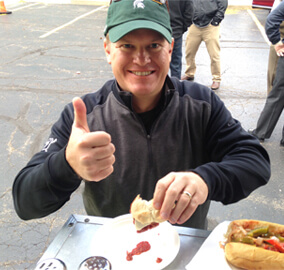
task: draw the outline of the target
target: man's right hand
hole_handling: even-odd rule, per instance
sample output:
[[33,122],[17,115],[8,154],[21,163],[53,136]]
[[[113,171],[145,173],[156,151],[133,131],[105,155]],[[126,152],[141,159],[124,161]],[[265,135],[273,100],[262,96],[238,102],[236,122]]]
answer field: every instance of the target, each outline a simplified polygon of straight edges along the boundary
[[110,175],[113,171],[113,165],[115,161],[114,152],[115,152],[115,148],[111,141],[111,136],[107,133],[102,131],[90,132],[87,121],[86,107],[82,99],[78,98],[73,98],[74,116],[74,120],[70,137],[66,150],[66,159],[69,164],[77,174],[77,175],[86,180],[91,181],[99,181]]
[[276,52],[279,57],[283,57],[284,55],[284,44],[280,42],[274,45],[274,47]]

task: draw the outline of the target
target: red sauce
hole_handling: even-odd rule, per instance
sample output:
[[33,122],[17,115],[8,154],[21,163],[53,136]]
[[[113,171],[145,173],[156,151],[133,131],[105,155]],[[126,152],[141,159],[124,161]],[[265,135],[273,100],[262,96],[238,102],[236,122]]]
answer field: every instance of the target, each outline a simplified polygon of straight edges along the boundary
[[[153,228],[157,227],[159,224],[160,223],[154,223],[154,222],[146,226],[140,230],[137,230],[137,233],[141,233]],[[135,224],[135,220],[133,217],[133,224]]]
[[162,259],[161,258],[157,258],[156,261],[156,263],[161,263],[162,261]]
[[267,250],[274,251],[278,252],[277,248],[274,247],[270,245],[265,244],[264,243],[263,248]]
[[149,250],[150,250],[151,246],[150,246],[149,242],[145,241],[141,241],[143,242],[138,243],[136,247],[137,248],[135,248],[130,252],[127,251],[126,261],[127,259],[127,261],[131,261],[133,260],[133,256],[136,255],[140,255],[140,254]]
[[159,224],[160,223],[151,223],[151,224],[146,226],[140,230],[137,230],[137,233],[141,233],[153,228],[157,227]]

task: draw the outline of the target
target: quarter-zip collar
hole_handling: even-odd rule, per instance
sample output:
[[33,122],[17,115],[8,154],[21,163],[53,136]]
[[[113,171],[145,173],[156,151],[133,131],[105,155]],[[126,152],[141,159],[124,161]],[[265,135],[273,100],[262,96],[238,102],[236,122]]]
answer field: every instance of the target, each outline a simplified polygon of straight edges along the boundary
[[[133,112],[132,99],[133,96],[131,92],[124,91],[120,89],[120,87],[116,80],[113,90],[114,94],[119,101],[125,105]],[[167,75],[163,88],[163,104],[161,105],[163,109],[168,105],[172,97],[174,92],[176,91],[172,82],[168,75]]]

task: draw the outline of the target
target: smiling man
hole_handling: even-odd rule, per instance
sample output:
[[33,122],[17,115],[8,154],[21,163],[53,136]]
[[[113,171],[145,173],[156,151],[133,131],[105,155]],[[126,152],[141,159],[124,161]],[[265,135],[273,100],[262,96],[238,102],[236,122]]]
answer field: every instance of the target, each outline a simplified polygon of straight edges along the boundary
[[133,93],[133,107],[136,112],[144,112],[155,108],[161,96],[161,90],[164,84],[165,78],[168,72],[173,44],[173,42],[169,43],[163,36],[155,31],[148,29],[138,29],[124,36],[115,43],[110,42],[108,35],[105,42],[105,51],[107,55],[108,62],[112,65],[112,69],[119,86],[125,91]]
[[264,149],[255,138],[243,130],[239,122],[233,119],[221,100],[207,87],[191,82],[168,77],[173,45],[172,33],[167,2],[160,0],[117,0],[110,3],[107,18],[104,47],[107,59],[112,68],[115,79],[108,81],[100,90],[75,99],[66,106],[57,122],[53,125],[47,147],[35,155],[31,160],[19,173],[14,181],[13,190],[15,209],[22,219],[40,218],[57,210],[69,200],[72,193],[84,182],[83,199],[87,214],[111,217],[129,213],[131,203],[138,194],[143,198],[149,200],[153,198],[153,206],[160,211],[161,217],[175,224],[199,228],[206,228],[206,219],[211,199],[227,204],[236,202],[248,196],[254,190],[268,182],[270,175],[269,157]]

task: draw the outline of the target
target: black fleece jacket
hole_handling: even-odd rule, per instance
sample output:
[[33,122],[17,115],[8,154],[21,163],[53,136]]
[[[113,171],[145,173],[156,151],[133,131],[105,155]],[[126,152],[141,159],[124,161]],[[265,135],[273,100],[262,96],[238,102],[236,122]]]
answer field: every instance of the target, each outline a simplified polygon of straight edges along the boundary
[[[115,80],[108,81],[99,91],[83,96],[87,109],[87,118],[90,131],[102,130],[109,133],[116,148],[114,170],[113,174],[99,182],[86,182],[83,197],[86,210],[89,215],[112,217],[128,213],[132,200],[139,194],[146,199],[151,199],[158,180],[173,171],[193,171],[199,174],[207,184],[209,189],[208,199],[204,204],[199,206],[194,214],[184,225],[199,228],[205,228],[205,222],[208,211],[210,200],[220,201],[224,204],[234,203],[248,196],[254,190],[268,182],[270,175],[269,158],[265,150],[256,139],[243,130],[239,122],[235,120],[215,93],[205,86],[190,82],[167,78],[165,84],[163,97],[160,112],[153,121],[151,128],[147,133],[142,120],[131,108],[131,93],[120,91]],[[65,148],[68,142],[74,117],[72,104],[68,104],[57,121],[52,128],[50,136],[42,151],[34,155],[30,162],[21,170],[15,179],[13,187],[13,195],[15,208],[19,216],[23,219],[31,219],[45,216],[57,210],[69,200],[71,195],[80,185],[82,180],[76,175],[65,159]]]

